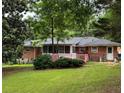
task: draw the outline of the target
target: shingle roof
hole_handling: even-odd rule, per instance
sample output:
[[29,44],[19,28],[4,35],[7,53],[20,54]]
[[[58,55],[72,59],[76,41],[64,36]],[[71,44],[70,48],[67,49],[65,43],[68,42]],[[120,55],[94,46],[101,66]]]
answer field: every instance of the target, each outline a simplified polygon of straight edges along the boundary
[[[59,44],[73,45],[86,46],[120,46],[120,43],[113,42],[105,39],[101,39],[94,37],[75,37],[68,39],[64,39],[63,41],[59,41]],[[52,40],[49,38],[45,41],[41,43],[47,45],[52,44]],[[31,41],[26,41],[24,45],[29,46],[31,46]],[[54,44],[57,44],[57,42],[58,41],[54,40]]]
[[120,43],[113,42],[105,39],[100,39],[93,37],[85,37],[87,38],[83,38],[80,42],[79,45],[88,46],[120,46]]
[[[60,41],[57,43],[62,44],[77,44],[80,40],[82,38],[78,37],[74,37],[69,39],[65,39],[62,41]],[[46,44],[52,44],[52,40],[49,38],[43,43]],[[56,38],[55,40],[54,38],[54,44],[57,44]]]
[[27,47],[41,47],[43,44],[44,43],[39,40],[25,40],[24,42],[24,46]]

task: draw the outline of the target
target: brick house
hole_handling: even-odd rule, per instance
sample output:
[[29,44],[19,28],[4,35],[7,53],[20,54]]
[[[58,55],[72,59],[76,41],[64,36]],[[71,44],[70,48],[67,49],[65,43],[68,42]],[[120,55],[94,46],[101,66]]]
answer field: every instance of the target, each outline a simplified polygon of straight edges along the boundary
[[116,58],[118,54],[117,48],[120,47],[120,43],[113,42],[105,39],[101,39],[94,37],[72,37],[74,38],[66,39],[62,42],[63,41],[59,41],[58,43],[58,45],[56,40],[54,40],[54,54],[52,54],[52,41],[49,37],[46,41],[42,42],[42,47],[36,46],[32,46],[32,41],[30,40],[24,42],[24,49],[22,57],[23,59],[27,59],[30,60],[36,58],[37,56],[45,54],[56,55],[59,57],[64,57],[73,58],[82,59],[86,61],[90,60],[95,61],[103,61],[105,59],[110,61],[114,60],[115,56]]

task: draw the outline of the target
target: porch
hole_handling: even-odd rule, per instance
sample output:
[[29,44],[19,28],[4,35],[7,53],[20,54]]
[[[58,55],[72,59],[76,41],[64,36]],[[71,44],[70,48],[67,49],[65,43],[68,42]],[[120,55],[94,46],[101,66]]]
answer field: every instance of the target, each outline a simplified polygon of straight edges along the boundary
[[54,48],[54,53],[52,53],[52,45],[46,45],[42,47],[44,48],[43,49],[42,52],[43,50],[42,54],[50,54],[52,56],[52,60],[56,60],[61,57],[70,58],[75,59],[73,58],[84,60],[86,62],[89,60],[88,49],[87,47],[78,47],[74,45],[57,45],[59,46],[55,45]]

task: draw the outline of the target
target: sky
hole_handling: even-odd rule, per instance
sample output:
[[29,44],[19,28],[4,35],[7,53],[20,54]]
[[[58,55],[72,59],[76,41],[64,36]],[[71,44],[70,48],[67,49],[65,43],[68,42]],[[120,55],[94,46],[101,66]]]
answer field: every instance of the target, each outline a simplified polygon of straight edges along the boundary
[[27,19],[29,17],[34,17],[35,15],[36,14],[32,12],[28,12],[25,14],[23,13],[24,16],[23,16],[22,20]]

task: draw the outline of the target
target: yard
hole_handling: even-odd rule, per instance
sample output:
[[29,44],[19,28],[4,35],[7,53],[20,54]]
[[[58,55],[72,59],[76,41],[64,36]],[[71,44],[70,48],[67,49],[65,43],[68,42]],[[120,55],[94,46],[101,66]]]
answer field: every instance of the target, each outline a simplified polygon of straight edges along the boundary
[[120,82],[121,84],[120,77],[121,77],[120,64],[106,64],[89,62],[89,63],[80,68],[64,69],[45,70],[35,71],[37,70],[31,70],[20,72],[13,73],[4,77],[3,78],[2,83],[3,85],[2,90],[3,88],[2,93],[120,93]]

